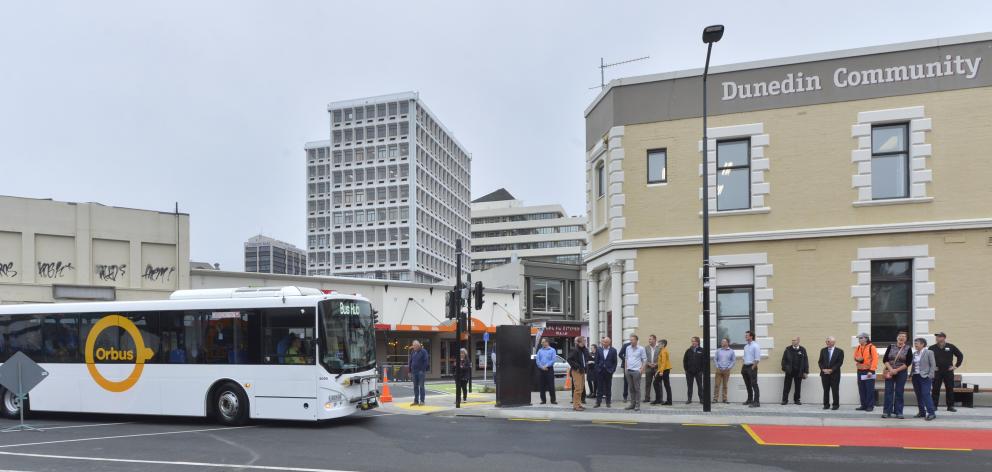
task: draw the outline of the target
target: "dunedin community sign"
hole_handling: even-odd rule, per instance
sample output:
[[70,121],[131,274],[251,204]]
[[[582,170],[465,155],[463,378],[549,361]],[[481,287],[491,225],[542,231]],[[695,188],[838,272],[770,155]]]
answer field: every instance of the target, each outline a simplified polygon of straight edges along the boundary
[[[846,67],[838,67],[833,70],[830,82],[836,88],[860,87],[891,83],[957,76],[962,76],[966,79],[973,79],[978,75],[983,57],[967,57],[946,55],[943,61],[862,69],[854,69]],[[808,75],[801,72],[789,73],[779,80],[761,81],[749,83],[740,83],[733,81],[721,81],[723,101],[748,99],[762,97],[784,95],[822,90],[824,81],[819,75]]]

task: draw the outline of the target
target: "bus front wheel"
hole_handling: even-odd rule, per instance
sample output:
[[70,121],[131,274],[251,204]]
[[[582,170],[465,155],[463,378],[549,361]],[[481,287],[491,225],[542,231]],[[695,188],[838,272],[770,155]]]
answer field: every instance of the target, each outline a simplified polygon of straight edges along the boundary
[[[18,419],[20,416],[22,406],[20,401],[14,393],[9,390],[0,387],[0,416],[9,419]],[[28,411],[28,402],[25,400],[25,415]]]
[[213,410],[217,421],[223,425],[232,426],[239,426],[244,424],[248,418],[248,400],[247,396],[240,386],[230,382],[228,382],[219,386],[216,390],[213,403]]

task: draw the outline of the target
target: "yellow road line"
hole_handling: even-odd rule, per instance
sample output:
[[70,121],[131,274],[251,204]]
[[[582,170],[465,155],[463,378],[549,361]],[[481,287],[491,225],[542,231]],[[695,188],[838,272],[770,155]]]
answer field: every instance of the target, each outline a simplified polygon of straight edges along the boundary
[[920,450],[943,451],[961,451],[970,452],[974,449],[962,448],[947,448],[925,447],[904,447],[904,449],[911,450]]
[[681,425],[684,426],[706,427],[727,427],[732,426],[729,424],[709,424],[689,423],[685,423]]
[[508,420],[513,421],[519,421],[538,422],[548,422],[552,421],[550,419],[530,418],[508,418]]
[[615,424],[630,425],[634,425],[638,424],[637,422],[633,421],[620,421],[600,420],[592,420],[591,423],[596,424]]
[[762,445],[766,445],[766,443],[752,430],[748,424],[742,424],[741,426],[757,444]]
[[490,405],[495,405],[496,401],[469,401],[467,402],[462,402],[461,406],[469,406]]

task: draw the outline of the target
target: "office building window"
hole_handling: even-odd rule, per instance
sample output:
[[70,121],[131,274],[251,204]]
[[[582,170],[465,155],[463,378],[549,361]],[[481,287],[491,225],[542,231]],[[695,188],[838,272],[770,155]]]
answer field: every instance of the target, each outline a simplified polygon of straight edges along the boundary
[[745,331],[753,330],[754,319],[753,312],[753,286],[736,286],[734,287],[718,287],[717,292],[717,331],[718,339],[730,338],[732,347],[739,348],[746,344],[744,337]]
[[717,143],[717,211],[747,209],[751,207],[750,168],[750,139],[740,139],[736,140],[722,141]]
[[872,127],[871,187],[873,200],[897,198],[907,198],[909,194],[908,134],[908,123]]
[[604,163],[601,161],[596,168],[597,194],[596,192],[597,198],[605,195],[605,188],[606,184],[605,179],[605,172]]
[[531,302],[531,308],[533,312],[548,313],[561,313],[562,309],[563,293],[561,280],[533,279],[530,296]]
[[647,183],[650,184],[667,182],[667,151],[664,149],[658,149],[656,150],[649,150],[647,154],[647,165],[648,169],[647,176]]
[[877,344],[895,342],[898,331],[907,331],[911,335],[913,299],[912,294],[912,260],[889,260],[871,261],[871,339]]

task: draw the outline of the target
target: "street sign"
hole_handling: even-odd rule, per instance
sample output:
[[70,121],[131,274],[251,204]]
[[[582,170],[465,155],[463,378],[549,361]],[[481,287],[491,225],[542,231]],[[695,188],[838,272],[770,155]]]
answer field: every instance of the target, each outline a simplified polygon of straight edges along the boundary
[[50,374],[22,352],[18,351],[0,366],[0,384],[12,392],[17,393],[26,394],[46,378]]
[[3,432],[26,430],[40,430],[24,423],[25,402],[28,392],[45,379],[50,374],[21,351],[18,351],[0,366],[0,384],[16,395],[19,403],[20,424],[3,430]]
[[490,339],[490,334],[487,332],[483,334],[483,340],[484,342],[488,342]]

